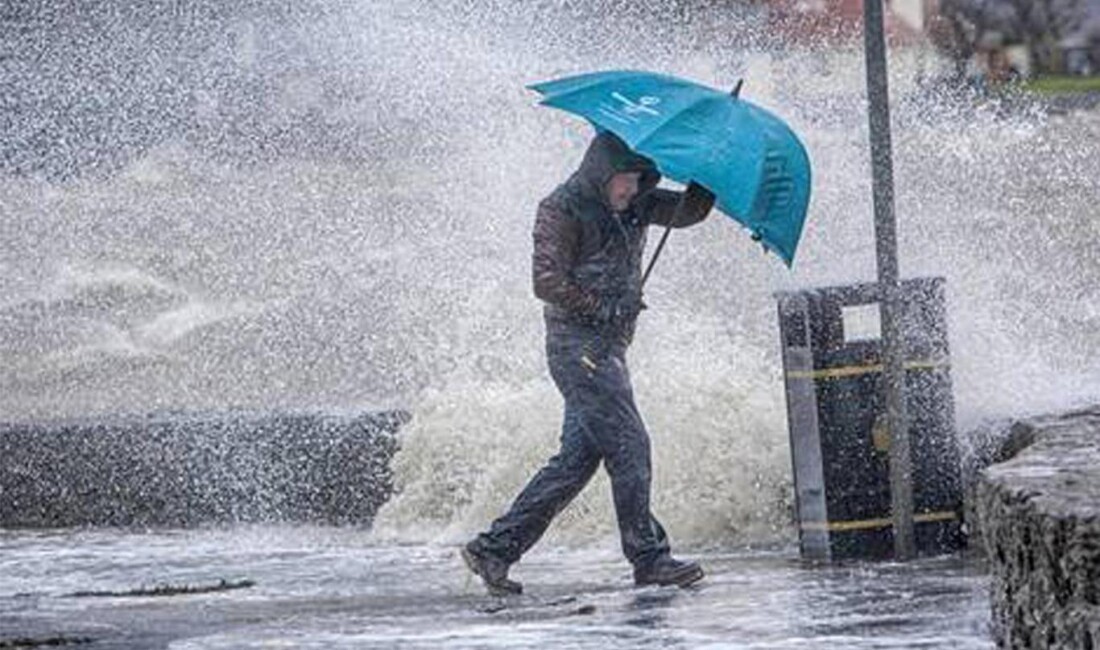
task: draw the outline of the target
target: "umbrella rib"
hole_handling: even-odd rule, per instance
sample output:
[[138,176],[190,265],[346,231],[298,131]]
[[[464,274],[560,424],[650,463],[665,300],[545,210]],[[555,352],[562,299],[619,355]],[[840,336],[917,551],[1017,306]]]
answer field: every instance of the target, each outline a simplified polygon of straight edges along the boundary
[[[541,82],[528,85],[527,88],[534,90],[547,99],[559,98],[590,89],[596,86],[608,84],[607,78],[603,74],[597,73],[587,75],[594,78],[587,83],[569,89],[563,92],[553,93],[537,90],[534,86],[556,83],[554,82]],[[633,70],[614,71],[620,73],[624,76],[646,74],[641,72]],[[567,80],[557,80],[558,82]]]
[[552,93],[536,89],[535,86],[541,84],[533,84],[528,86],[528,88],[537,92],[542,96],[544,100],[548,100],[568,96],[578,92],[588,90],[595,86],[606,83],[606,80],[597,79],[588,83],[572,88],[563,92]]

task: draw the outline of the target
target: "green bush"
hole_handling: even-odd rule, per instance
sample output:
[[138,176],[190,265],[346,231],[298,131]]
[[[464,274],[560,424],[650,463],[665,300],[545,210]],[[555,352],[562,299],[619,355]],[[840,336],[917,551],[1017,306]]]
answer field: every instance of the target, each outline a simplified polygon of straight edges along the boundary
[[1022,86],[1025,90],[1041,94],[1058,94],[1092,92],[1100,92],[1100,76],[1043,76],[1023,82]]

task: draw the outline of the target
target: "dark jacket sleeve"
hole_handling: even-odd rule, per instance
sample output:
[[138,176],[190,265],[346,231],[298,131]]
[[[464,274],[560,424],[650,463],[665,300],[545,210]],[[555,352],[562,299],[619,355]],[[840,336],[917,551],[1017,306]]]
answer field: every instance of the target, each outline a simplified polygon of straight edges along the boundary
[[693,182],[689,184],[684,192],[659,189],[652,190],[639,198],[638,205],[643,220],[650,224],[682,228],[697,224],[705,219],[715,203],[715,196],[703,186]]
[[593,315],[598,307],[598,296],[581,288],[573,281],[571,273],[579,251],[582,226],[580,222],[545,200],[539,207],[533,232],[534,245],[533,256],[533,283],[535,295],[542,300],[581,315]]

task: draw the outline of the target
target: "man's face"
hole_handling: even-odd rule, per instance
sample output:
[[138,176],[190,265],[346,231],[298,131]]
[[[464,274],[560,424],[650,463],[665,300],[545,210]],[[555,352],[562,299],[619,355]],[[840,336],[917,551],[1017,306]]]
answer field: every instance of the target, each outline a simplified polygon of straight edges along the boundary
[[607,198],[612,210],[617,212],[626,210],[632,201],[638,193],[641,172],[621,172],[613,175],[607,184],[606,189]]

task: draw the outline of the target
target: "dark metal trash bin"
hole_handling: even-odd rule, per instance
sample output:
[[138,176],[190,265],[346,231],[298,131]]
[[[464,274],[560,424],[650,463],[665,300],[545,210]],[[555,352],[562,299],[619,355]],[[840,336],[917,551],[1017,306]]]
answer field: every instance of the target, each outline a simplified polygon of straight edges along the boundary
[[[879,293],[877,283],[777,294],[802,557],[806,559],[885,558],[893,554],[889,464],[889,431],[886,423],[880,337],[878,329]],[[928,278],[901,282],[902,321],[914,502],[914,523],[917,552],[926,554],[956,551],[965,542],[961,533],[962,496],[945,318],[944,279]]]

